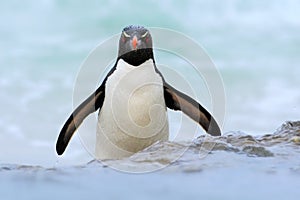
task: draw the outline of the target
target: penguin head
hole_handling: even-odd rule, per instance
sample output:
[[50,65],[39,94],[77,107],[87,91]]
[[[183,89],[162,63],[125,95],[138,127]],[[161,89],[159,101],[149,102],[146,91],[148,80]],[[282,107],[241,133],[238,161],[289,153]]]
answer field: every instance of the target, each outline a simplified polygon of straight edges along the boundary
[[122,31],[119,42],[119,49],[118,58],[123,60],[129,64],[136,66],[138,66],[147,60],[151,58],[153,59],[152,38],[150,33],[149,30],[142,26],[137,26],[132,25],[125,27]]

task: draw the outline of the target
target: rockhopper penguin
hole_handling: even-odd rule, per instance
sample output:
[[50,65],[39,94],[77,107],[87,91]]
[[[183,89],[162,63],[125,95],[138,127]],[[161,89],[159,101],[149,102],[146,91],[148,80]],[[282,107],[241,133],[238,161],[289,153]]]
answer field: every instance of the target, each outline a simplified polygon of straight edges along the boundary
[[177,90],[167,83],[162,75],[158,70],[155,64],[152,45],[152,38],[149,30],[141,26],[131,26],[124,27],[119,42],[119,48],[117,60],[114,66],[107,75],[97,90],[75,109],[64,125],[59,135],[56,146],[57,155],[62,155],[66,148],[73,134],[87,116],[99,109],[96,139],[96,145],[95,154],[97,159],[117,159],[129,156],[145,148],[158,141],[168,141],[169,131],[167,113],[167,108],[174,110],[180,110],[200,125],[211,135],[216,136],[221,135],[221,131],[215,120],[208,111],[193,99],[185,94]]

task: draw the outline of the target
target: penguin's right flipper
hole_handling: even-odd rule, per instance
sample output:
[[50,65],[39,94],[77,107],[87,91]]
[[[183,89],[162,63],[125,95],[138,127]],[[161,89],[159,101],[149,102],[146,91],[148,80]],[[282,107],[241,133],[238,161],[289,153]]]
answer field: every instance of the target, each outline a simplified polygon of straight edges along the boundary
[[215,136],[219,136],[221,135],[221,131],[216,121],[210,113],[196,101],[190,97],[183,93],[177,90],[168,84],[169,83],[164,82],[164,94],[166,106],[171,109],[176,110],[180,110],[203,127],[205,131],[211,135]]
[[82,103],[78,106],[70,116],[64,125],[59,135],[56,145],[56,150],[58,155],[62,155],[64,152],[70,140],[74,133],[81,124],[86,117],[97,110],[102,107],[104,99],[104,86],[102,85],[91,95]]

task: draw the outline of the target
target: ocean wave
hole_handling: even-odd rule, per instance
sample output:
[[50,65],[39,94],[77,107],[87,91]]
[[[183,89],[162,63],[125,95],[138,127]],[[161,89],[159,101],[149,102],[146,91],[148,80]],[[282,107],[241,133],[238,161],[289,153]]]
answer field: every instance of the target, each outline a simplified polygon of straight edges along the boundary
[[[142,151],[137,153],[130,157],[119,160],[106,160],[101,162],[96,160],[92,160],[86,164],[74,166],[75,169],[110,167],[126,172],[132,172],[136,173],[147,172],[163,168],[182,171],[190,171],[187,169],[193,169],[197,166],[213,165],[217,163],[227,162],[223,160],[217,160],[227,153],[226,158],[236,158],[236,156],[240,157],[244,160],[251,158],[273,158],[278,161],[289,158],[298,157],[300,153],[300,121],[293,122],[289,121],[285,123],[272,134],[267,134],[259,136],[254,136],[246,134],[242,132],[236,131],[229,132],[222,136],[216,137],[212,137],[207,135],[203,135],[191,142],[159,142]],[[53,171],[61,169],[58,167],[45,168],[41,166],[3,164],[0,167],[0,171],[5,171],[18,170],[25,171],[51,170]],[[210,160],[215,155],[217,159]],[[290,168],[294,167],[292,161]]]

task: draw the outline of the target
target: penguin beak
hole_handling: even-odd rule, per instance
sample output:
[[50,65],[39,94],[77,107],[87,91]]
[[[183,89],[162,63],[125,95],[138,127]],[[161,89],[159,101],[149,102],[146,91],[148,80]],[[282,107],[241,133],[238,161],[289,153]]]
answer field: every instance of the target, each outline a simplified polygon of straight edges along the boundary
[[132,47],[133,50],[137,50],[138,40],[136,35],[134,35],[134,36],[131,43]]

